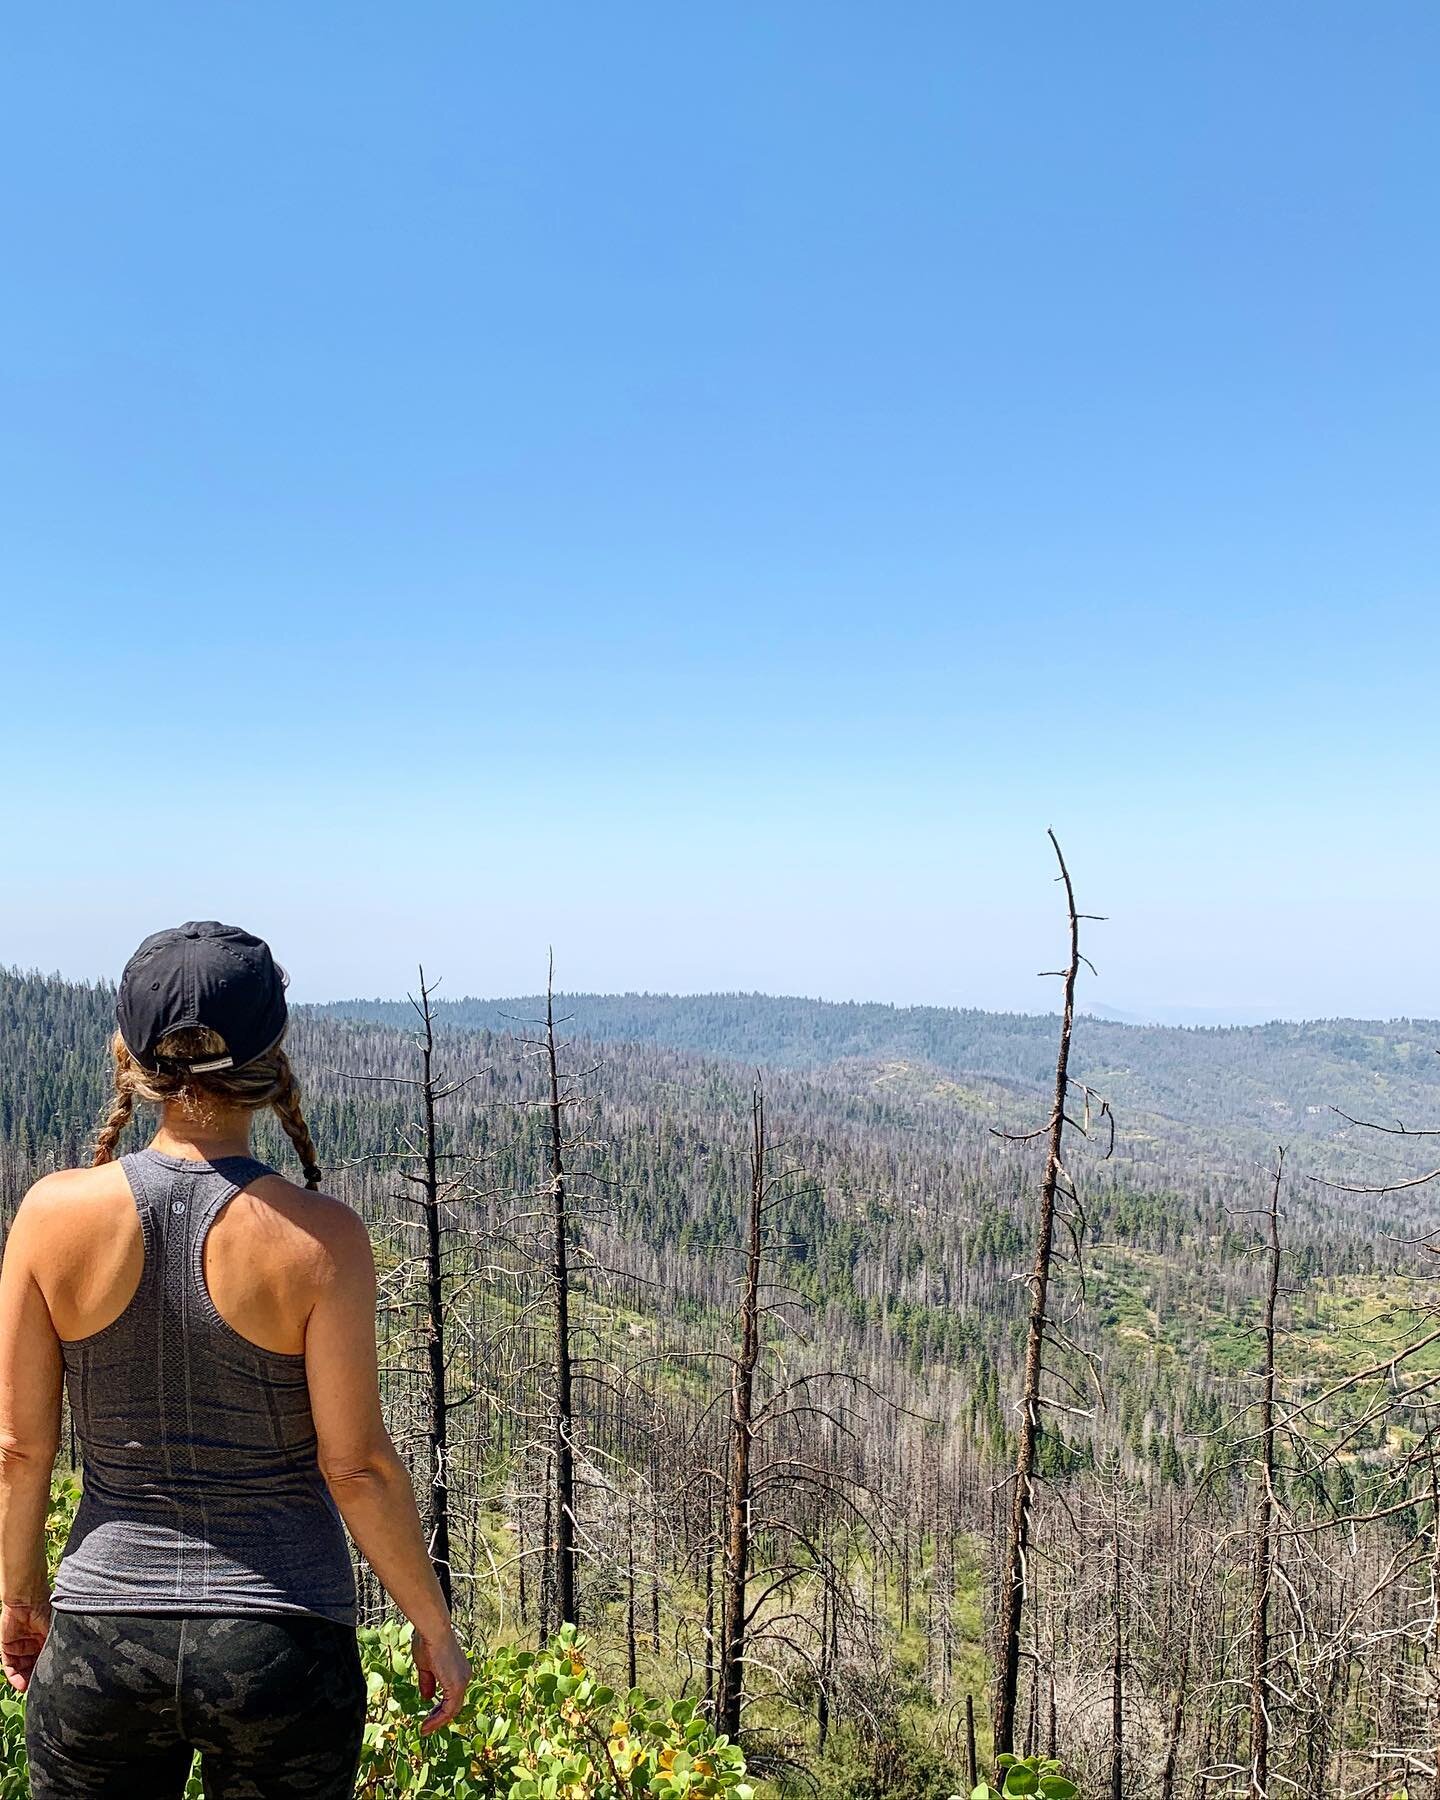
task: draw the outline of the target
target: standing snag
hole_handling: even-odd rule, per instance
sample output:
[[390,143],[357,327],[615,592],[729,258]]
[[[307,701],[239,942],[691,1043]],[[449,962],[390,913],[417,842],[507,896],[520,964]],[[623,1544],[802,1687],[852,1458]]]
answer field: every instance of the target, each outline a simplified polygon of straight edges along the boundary
[[[1065,1169],[1063,1155],[1067,1125],[1087,1133],[1090,1097],[1087,1090],[1085,1121],[1072,1120],[1067,1111],[1071,1086],[1069,1067],[1076,986],[1081,962],[1094,969],[1080,951],[1080,920],[1100,917],[1077,912],[1071,877],[1053,829],[1049,833],[1066,895],[1070,953],[1065,969],[1051,972],[1063,980],[1063,998],[1052,1112],[1046,1126],[1011,1141],[1047,1140],[1047,1151],[1040,1193],[1034,1253],[1029,1281],[1030,1305],[1007,1545],[1001,1576],[998,1612],[994,1712],[994,1744],[997,1754],[1014,1752],[1032,1502],[1043,1395],[1044,1349],[1051,1322],[1047,1313],[1059,1202],[1066,1199],[1078,1209],[1078,1197]],[[1109,1123],[1113,1148],[1113,1124],[1107,1103],[1101,1102],[1101,1117]],[[1067,1221],[1078,1249],[1081,1220]]]

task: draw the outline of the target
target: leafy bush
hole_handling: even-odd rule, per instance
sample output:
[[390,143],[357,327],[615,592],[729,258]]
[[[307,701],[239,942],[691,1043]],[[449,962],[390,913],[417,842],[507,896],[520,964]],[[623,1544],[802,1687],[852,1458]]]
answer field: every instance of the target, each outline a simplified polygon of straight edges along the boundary
[[[1013,1796],[1037,1796],[1039,1800],[1078,1800],[1079,1790],[1076,1784],[1064,1775],[1058,1762],[1050,1758],[1037,1756],[1021,1759],[1007,1753],[997,1757],[997,1777],[1001,1782],[999,1788],[984,1780],[972,1789],[970,1800],[999,1800]],[[962,1800],[957,1794],[951,1800]]]
[[[7,1683],[0,1679],[0,1800],[28,1800],[30,1788],[24,1741],[24,1701]],[[53,1482],[46,1522],[47,1563],[52,1582],[79,1502],[80,1482],[73,1474],[58,1475]]]
[[27,1800],[30,1791],[23,1733],[24,1725],[24,1702],[6,1683],[0,1691],[0,1800]]
[[954,1758],[933,1740],[932,1735],[910,1720],[902,1719],[878,1742],[854,1723],[841,1718],[829,1734],[823,1754],[814,1759],[805,1773],[786,1771],[777,1777],[777,1791],[804,1800],[950,1800],[958,1778]]
[[584,1664],[585,1639],[565,1626],[540,1653],[503,1646],[481,1660],[461,1713],[452,1727],[422,1738],[418,1726],[424,1711],[409,1654],[410,1627],[388,1624],[359,1633],[371,1700],[357,1793],[369,1800],[400,1794],[419,1800],[623,1800],[642,1794],[664,1800],[753,1800],[740,1750],[696,1715],[693,1699],[666,1704],[634,1688],[622,1696],[597,1681]]

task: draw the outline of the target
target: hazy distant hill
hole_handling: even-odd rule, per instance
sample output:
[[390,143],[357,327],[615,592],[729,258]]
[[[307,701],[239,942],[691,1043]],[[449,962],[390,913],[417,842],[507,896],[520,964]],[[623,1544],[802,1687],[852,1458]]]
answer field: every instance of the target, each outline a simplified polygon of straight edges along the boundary
[[[1261,1144],[1296,1136],[1332,1136],[1345,1130],[1332,1108],[1410,1126],[1440,1125],[1440,1020],[1361,1021],[1344,1019],[1228,1027],[1137,1026],[1086,1015],[1076,1026],[1075,1073],[1126,1112],[1237,1131]],[[688,996],[567,994],[556,999],[569,1031],[596,1041],[649,1043],[771,1067],[802,1069],[850,1060],[919,1063],[954,1078],[984,1076],[1044,1090],[1053,1079],[1057,1018],[1051,1015],[824,1001],[739,993]],[[440,1003],[440,1021],[449,1028],[506,1031],[543,1015],[543,996],[462,1000]],[[413,1017],[405,1001],[353,1000],[318,1009],[349,1018],[404,1025]]]
[[1113,1022],[1136,1025],[1198,1027],[1210,1028],[1259,1025],[1286,1016],[1263,1008],[1220,1008],[1162,1004],[1152,1004],[1119,1008],[1094,1002],[1088,1009],[1093,1016]]

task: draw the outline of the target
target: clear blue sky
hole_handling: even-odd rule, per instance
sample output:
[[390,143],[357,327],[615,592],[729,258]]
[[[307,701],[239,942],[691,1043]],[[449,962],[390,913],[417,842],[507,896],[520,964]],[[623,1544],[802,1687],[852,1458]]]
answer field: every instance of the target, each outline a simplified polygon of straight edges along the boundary
[[1041,1004],[1060,937],[1044,827],[1060,831],[1096,927],[1097,1000],[1301,1013],[1440,1013],[1437,816],[1440,14],[1429,4],[728,3],[80,4],[12,11],[0,55],[5,277],[0,297],[0,563],[5,595],[0,961],[111,974],[144,931],[191,915],[233,918],[269,935],[303,997],[400,990],[421,954],[455,993],[533,989],[552,940],[565,986],[777,991],[1014,1006]]

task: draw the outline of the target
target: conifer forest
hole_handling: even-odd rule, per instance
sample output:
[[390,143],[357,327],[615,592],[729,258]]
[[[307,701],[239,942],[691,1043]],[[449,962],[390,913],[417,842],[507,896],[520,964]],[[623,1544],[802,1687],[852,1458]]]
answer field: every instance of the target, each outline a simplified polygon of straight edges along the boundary
[[[564,994],[563,966],[528,999],[454,1000],[427,967],[404,998],[295,1008],[290,1043],[329,1189],[364,1214],[376,1249],[384,1398],[458,1622],[481,1641],[539,1645],[570,1624],[592,1639],[615,1681],[681,1694],[743,1750],[763,1794],[946,1796],[981,1784],[999,1752],[1059,1762],[1047,1791],[1113,1799],[1440,1796],[1440,1023],[1412,1020],[1179,1029],[1122,1025],[1084,1011],[1090,924],[1066,877],[1059,886],[1046,1012],[1008,1015],[721,995],[684,997]],[[0,974],[0,1195],[6,1224],[29,1183],[50,1167],[83,1162],[106,1096],[113,989],[15,970]],[[266,1118],[259,1152],[289,1171],[289,1148]],[[361,1569],[365,1618],[383,1619],[385,1598]]]

